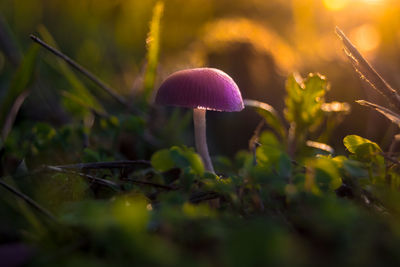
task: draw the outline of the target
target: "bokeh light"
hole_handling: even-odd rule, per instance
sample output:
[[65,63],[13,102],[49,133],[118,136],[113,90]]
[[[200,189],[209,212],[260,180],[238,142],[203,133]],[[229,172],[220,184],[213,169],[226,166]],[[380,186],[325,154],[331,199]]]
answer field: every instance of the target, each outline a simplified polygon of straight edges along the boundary
[[359,7],[363,5],[380,5],[384,4],[385,0],[323,0],[323,3],[325,7],[329,10],[334,11],[338,11],[348,7],[351,6],[357,5],[357,7]]
[[343,9],[347,5],[349,1],[347,0],[323,0],[324,5],[327,9],[332,10],[338,10]]
[[368,52],[372,51],[378,47],[380,42],[380,38],[378,30],[373,25],[369,24],[364,24],[352,30],[350,34],[350,38],[351,38],[358,49],[362,52]]

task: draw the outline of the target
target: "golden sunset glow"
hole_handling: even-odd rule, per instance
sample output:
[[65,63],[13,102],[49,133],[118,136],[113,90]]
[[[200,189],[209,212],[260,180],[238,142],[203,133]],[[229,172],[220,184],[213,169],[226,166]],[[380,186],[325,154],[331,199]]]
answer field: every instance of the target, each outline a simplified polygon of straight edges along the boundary
[[323,3],[325,7],[329,10],[334,11],[338,11],[343,9],[347,7],[351,4],[366,5],[379,5],[384,4],[385,1],[383,0],[323,0]]
[[350,34],[350,38],[351,38],[358,49],[363,52],[369,52],[375,49],[379,46],[380,40],[379,32],[377,30],[373,25],[369,24],[365,24],[363,25],[358,27],[353,30]]
[[323,0],[324,5],[327,9],[335,11],[335,10],[339,10],[344,8],[348,4],[349,0]]

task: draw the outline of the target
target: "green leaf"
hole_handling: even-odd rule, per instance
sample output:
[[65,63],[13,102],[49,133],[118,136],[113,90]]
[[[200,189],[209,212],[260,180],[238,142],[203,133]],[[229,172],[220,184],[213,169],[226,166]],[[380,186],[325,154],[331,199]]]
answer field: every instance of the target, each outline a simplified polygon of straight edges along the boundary
[[53,127],[48,124],[44,123],[38,123],[33,127],[32,131],[35,135],[35,139],[34,143],[40,148],[45,145],[49,143],[51,139],[55,137],[56,135],[56,131]]
[[307,190],[318,194],[322,190],[323,192],[332,191],[338,188],[342,183],[342,181],[339,170],[339,166],[335,160],[325,157],[314,159],[309,160],[306,165],[308,169],[306,176],[305,186]]
[[224,194],[228,194],[232,193],[235,189],[235,184],[232,180],[232,178],[221,178],[217,176],[213,175],[215,176],[202,180],[205,186],[205,189],[212,191],[213,191]]
[[150,24],[150,30],[148,36],[146,40],[147,46],[147,67],[144,79],[144,95],[147,100],[152,94],[156,77],[156,72],[158,61],[160,45],[160,23],[162,15],[163,15],[164,5],[162,1],[158,1],[153,10],[153,15]]
[[177,167],[182,168],[182,169],[186,167],[190,166],[190,162],[186,157],[183,152],[179,147],[172,147],[170,150],[170,154],[173,160]]
[[3,127],[6,117],[10,110],[16,99],[23,91],[27,89],[32,79],[34,71],[36,59],[38,54],[39,46],[35,44],[33,44],[28,51],[18,69],[14,75],[9,88],[4,97],[4,99],[1,103],[0,108],[0,126]]
[[365,167],[361,162],[349,159],[347,159],[347,160],[343,162],[343,167],[346,172],[350,175],[357,178],[361,178],[368,177],[368,171]]
[[267,166],[271,168],[278,164],[280,158],[282,154],[285,151],[282,145],[275,136],[275,135],[270,132],[266,131],[261,134],[260,141],[261,146],[257,148],[256,155],[257,156],[257,160],[261,166]]
[[291,123],[295,123],[297,128],[304,129],[318,124],[322,118],[322,112],[321,107],[325,94],[328,89],[328,84],[324,76],[317,74],[310,74],[304,81],[299,77],[292,75],[287,79],[286,86],[287,95],[285,99],[286,106],[285,113],[286,119]]
[[290,158],[286,153],[282,153],[279,158],[278,163],[278,174],[282,177],[289,179],[290,175],[292,171],[292,163]]
[[205,170],[204,171],[204,166],[201,158],[198,154],[188,149],[187,150],[183,152],[185,157],[186,157],[189,162],[191,167],[195,172],[198,175],[202,176]]
[[174,168],[175,164],[174,160],[173,160],[169,150],[168,149],[165,149],[155,152],[151,158],[151,163],[153,167],[157,170],[162,172],[167,171],[173,168]]
[[169,149],[164,149],[154,153],[151,159],[151,163],[155,169],[162,172],[167,171],[175,167],[183,169],[190,168],[198,175],[202,176],[204,172],[204,168],[203,163],[200,156],[191,149],[185,147],[181,148],[181,147],[174,146]]
[[376,143],[362,137],[355,135],[349,135],[344,138],[344,144],[347,149],[352,153],[357,153],[357,150],[362,153],[366,153],[370,154],[374,153],[375,154],[382,151],[378,145]]
[[189,167],[194,170],[196,174],[202,176],[204,172],[204,168],[203,163],[200,156],[197,154],[191,149],[184,147],[183,148],[174,146],[170,149],[171,157],[172,157],[174,161],[176,166],[183,169],[187,167]]

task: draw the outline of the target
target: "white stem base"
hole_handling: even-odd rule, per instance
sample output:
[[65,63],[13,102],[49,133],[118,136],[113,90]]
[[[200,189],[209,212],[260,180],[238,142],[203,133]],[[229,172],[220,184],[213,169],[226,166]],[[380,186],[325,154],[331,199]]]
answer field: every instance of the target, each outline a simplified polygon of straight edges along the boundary
[[210,172],[215,173],[214,170],[209,154],[208,149],[206,138],[206,117],[205,119],[206,110],[204,109],[197,109],[197,108],[193,110],[193,115],[194,127],[195,139],[196,149],[197,151],[200,155],[203,161],[205,169]]

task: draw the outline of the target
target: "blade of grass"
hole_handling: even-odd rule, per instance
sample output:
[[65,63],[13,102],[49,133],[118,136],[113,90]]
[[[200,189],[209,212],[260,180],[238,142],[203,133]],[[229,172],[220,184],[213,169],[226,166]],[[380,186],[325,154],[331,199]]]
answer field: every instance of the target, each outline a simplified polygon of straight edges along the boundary
[[18,96],[13,105],[5,120],[1,134],[2,140],[4,140],[5,141],[12,128],[13,125],[16,117],[20,108],[24,102],[27,97],[29,96],[30,92],[28,91],[24,91]]
[[256,108],[257,112],[263,117],[268,124],[270,126],[271,126],[278,136],[284,139],[286,135],[285,126],[284,128],[282,120],[280,117],[277,111],[270,105],[266,103],[255,100],[247,99],[244,100],[244,105],[247,107],[251,107]]
[[306,143],[307,146],[313,148],[319,149],[327,152],[331,154],[334,154],[334,149],[330,146],[324,143],[317,142],[315,141],[307,140]]
[[119,95],[109,86],[102,81],[89,71],[73,60],[55,48],[49,45],[43,41],[38,37],[32,34],[31,33],[30,37],[33,41],[39,44],[48,50],[55,55],[63,60],[73,68],[84,75],[102,89],[114,99],[121,104],[126,107],[130,107],[129,106],[126,100]]
[[[75,98],[80,99],[85,102],[85,106],[79,105],[78,103],[79,110],[82,112],[78,112],[79,116],[84,116],[86,109],[95,110],[97,114],[105,113],[104,107],[100,103],[95,94],[92,94],[88,88],[85,85],[75,74],[65,61],[59,58],[55,58],[58,65],[57,70],[61,72],[61,73],[71,85],[69,91],[71,95],[75,96]],[[43,25],[38,25],[38,31],[45,42],[56,49],[58,49],[58,46],[52,35],[50,33]],[[64,101],[68,98],[64,96]],[[64,104],[68,103],[67,100]],[[71,100],[69,97],[68,100]],[[73,102],[77,102],[72,100]],[[72,106],[72,110],[74,109]]]
[[397,91],[392,88],[375,70],[361,54],[340,29],[336,26],[336,33],[342,41],[344,45],[344,50],[346,54],[356,71],[360,74],[362,79],[364,79],[376,90],[386,97],[389,103],[399,110],[400,110],[400,97]]
[[23,200],[37,210],[45,215],[49,218],[54,221],[58,221],[57,220],[49,211],[42,207],[36,202],[32,199],[15,188],[11,186],[6,183],[0,178],[0,185],[15,195]]
[[109,116],[105,111],[101,109],[102,110],[97,109],[90,104],[87,100],[87,99],[80,97],[68,91],[63,91],[62,90],[61,95],[65,97],[84,108],[89,110],[95,114],[101,117],[109,117]]
[[357,100],[356,102],[361,105],[366,106],[370,108],[374,109],[382,114],[387,118],[390,120],[399,127],[400,127],[400,114],[394,112],[386,108],[376,104],[363,100]]
[[35,66],[36,59],[39,47],[35,44],[30,47],[30,48],[19,67],[13,78],[10,86],[1,104],[0,109],[0,126],[4,127],[5,120],[7,115],[11,109],[19,95],[27,88],[32,80],[33,75]]
[[153,10],[152,18],[150,24],[150,29],[146,40],[147,48],[147,66],[145,75],[144,80],[144,96],[147,101],[149,98],[152,94],[154,87],[156,77],[156,73],[159,55],[160,45],[160,24],[164,9],[164,5],[162,1],[158,1]]

